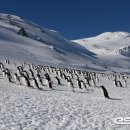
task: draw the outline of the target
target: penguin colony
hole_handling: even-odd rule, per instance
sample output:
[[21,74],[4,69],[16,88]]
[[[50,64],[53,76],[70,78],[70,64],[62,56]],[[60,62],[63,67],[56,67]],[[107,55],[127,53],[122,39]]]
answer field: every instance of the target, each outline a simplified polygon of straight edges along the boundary
[[[108,94],[108,92],[104,85],[97,85],[100,84],[100,80],[103,76],[104,77],[109,80],[113,81],[115,87],[119,87],[123,88],[127,87],[127,81],[129,77],[123,74],[119,74],[115,73],[116,72],[110,74],[94,72],[90,72],[82,70],[71,69],[65,68],[59,68],[57,67],[40,65],[28,64],[25,62],[19,65],[17,63],[9,61],[10,60],[5,60],[5,64],[1,62],[0,63],[0,73],[5,81],[16,84],[32,88],[41,90],[45,90],[43,88],[44,85],[44,88],[47,87],[52,90],[54,90],[55,85],[66,86],[67,86],[69,91],[75,92],[75,88],[77,88],[80,90],[82,89],[86,91],[89,91],[90,87],[94,89],[95,87],[100,88],[102,89],[104,97],[106,98],[110,98]],[[14,67],[13,71],[7,67],[11,66],[10,65]],[[52,75],[54,76],[53,81],[52,79]],[[61,82],[64,81],[63,83]]]

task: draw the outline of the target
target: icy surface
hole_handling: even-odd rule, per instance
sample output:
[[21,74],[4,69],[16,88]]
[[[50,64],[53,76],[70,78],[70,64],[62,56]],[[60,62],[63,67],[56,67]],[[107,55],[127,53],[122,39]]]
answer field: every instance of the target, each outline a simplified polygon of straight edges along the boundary
[[[44,130],[42,129],[49,130],[90,130],[124,130],[129,129],[130,125],[119,125],[115,124],[114,119],[117,117],[130,117],[130,101],[129,103],[130,95],[130,89],[129,87],[130,83],[130,79],[127,79],[128,87],[124,87],[123,80],[120,79],[123,85],[123,88],[115,86],[112,79],[110,80],[106,77],[99,76],[99,83],[97,83],[97,86],[101,85],[105,86],[108,92],[111,99],[107,99],[103,96],[103,92],[100,88],[92,86],[93,87],[88,87],[89,91],[84,89],[80,91],[76,84],[76,80],[72,78],[75,88],[75,92],[72,92],[70,88],[67,85],[65,80],[61,80],[62,86],[57,84],[54,78],[55,74],[49,73],[51,77],[53,82],[53,86],[54,90],[50,90],[47,86],[41,87],[45,90],[41,90],[29,88],[22,85],[17,85],[14,83],[9,83],[3,79],[1,71],[0,72],[0,129],[3,130],[36,130],[34,129],[40,130]],[[12,69],[14,65],[5,65],[11,70],[12,74],[17,70]]]

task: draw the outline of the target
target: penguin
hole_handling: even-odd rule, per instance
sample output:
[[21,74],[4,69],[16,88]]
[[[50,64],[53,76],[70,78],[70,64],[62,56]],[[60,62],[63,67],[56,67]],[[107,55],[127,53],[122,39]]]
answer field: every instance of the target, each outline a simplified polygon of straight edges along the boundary
[[5,78],[6,73],[4,69],[2,72],[3,79],[4,78],[5,80]]
[[17,84],[21,84],[20,79],[17,74],[18,73],[14,73],[14,82]]
[[42,85],[45,86],[43,83],[43,82],[39,74],[37,74],[36,79],[39,85],[40,84]]
[[78,89],[82,89],[81,85],[81,81],[77,78],[77,86],[80,88]]
[[13,82],[11,80],[11,75],[10,77],[9,73],[5,72],[5,80],[9,82]]
[[11,74],[8,68],[7,69],[6,67],[5,72],[9,74],[7,75],[11,77]]
[[60,79],[56,76],[55,78],[56,78],[58,85],[61,85]]
[[81,82],[81,86],[87,90],[88,90],[85,83],[82,81]]
[[94,79],[91,80],[91,81],[94,87],[95,85],[96,87],[96,83]]
[[17,75],[21,76],[21,71],[19,67],[17,67]]
[[46,79],[47,85],[50,89],[54,90],[52,86],[52,82],[53,81]]
[[34,73],[31,68],[30,70],[29,68],[30,74],[31,72],[31,77],[34,78],[35,76],[34,77]]
[[110,98],[106,89],[103,85],[99,87],[101,87],[102,88],[105,98],[111,99]]
[[5,68],[4,67],[3,63],[0,63],[0,68],[1,70]]
[[116,82],[119,84],[119,87],[123,87],[121,82],[119,81]]
[[86,85],[87,83],[91,88],[90,79],[89,77],[85,77],[86,81]]
[[118,86],[117,79],[115,77],[114,83],[117,88]]
[[26,76],[22,75],[21,77],[21,81],[22,85],[29,87],[31,87],[30,81],[29,80]]
[[27,71],[23,71],[22,73],[29,79],[29,73],[28,75]]
[[66,80],[67,78],[68,77],[64,74],[66,73],[62,73],[64,79]]
[[[48,82],[52,82],[51,79],[48,73],[46,73],[44,76],[45,76],[45,79],[47,80],[47,84],[49,84]],[[50,83],[50,84],[52,84]]]
[[75,92],[74,90],[74,86],[70,78],[69,80],[68,78],[67,82],[69,89],[70,87],[72,91]]
[[127,87],[127,80],[124,79],[124,86]]
[[74,78],[77,79],[79,79],[79,76],[76,74],[74,74]]
[[6,65],[8,61],[9,60],[5,60]]
[[32,83],[34,88],[36,89],[40,89],[40,88],[36,79],[34,78],[32,78]]

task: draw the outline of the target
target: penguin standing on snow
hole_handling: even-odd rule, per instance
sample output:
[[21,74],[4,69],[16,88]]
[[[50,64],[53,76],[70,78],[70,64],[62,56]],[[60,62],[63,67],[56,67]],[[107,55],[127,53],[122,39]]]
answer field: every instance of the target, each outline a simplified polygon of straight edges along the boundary
[[91,81],[94,87],[95,85],[96,87],[96,83],[94,79],[91,80],[93,81]]
[[43,82],[39,74],[37,74],[36,79],[39,85],[40,84],[42,85],[45,86],[43,83]]
[[26,76],[22,75],[21,78],[22,85],[29,87],[31,87],[30,81],[29,80]]
[[12,82],[11,80],[11,76],[10,73],[5,72],[5,77],[6,81],[11,82]]
[[20,83],[20,79],[17,74],[18,73],[14,73],[14,82],[17,84],[22,84]]
[[34,88],[36,89],[40,89],[40,88],[36,79],[34,78],[32,78],[32,83]]
[[72,79],[67,79],[67,83],[69,88],[71,88],[72,91],[75,92],[74,90],[74,86],[71,80]]
[[115,77],[114,83],[117,88],[118,86],[117,79]]
[[31,72],[31,77],[34,78],[34,73],[31,68],[30,70],[29,68],[30,74]]
[[88,90],[85,83],[82,81],[81,80],[81,84],[82,88],[86,88],[84,89]]
[[101,87],[102,88],[105,98],[111,99],[110,98],[106,89],[103,85],[99,87]]
[[127,87],[127,80],[124,79],[124,86]]
[[121,82],[119,81],[116,82],[119,84],[119,87],[123,87]]
[[51,79],[48,73],[47,74],[46,72],[45,77],[48,81],[51,81]]
[[3,79],[4,78],[5,80],[6,73],[4,69],[2,72]]
[[0,63],[0,69],[4,69],[4,67],[3,63]]
[[22,73],[29,79],[29,75],[27,71],[23,71]]
[[17,67],[17,74],[18,76],[22,76],[22,71],[20,67]]
[[56,78],[58,85],[61,85],[60,79],[56,76],[55,78]]
[[53,89],[52,84],[51,78],[50,77],[48,73],[45,74],[46,83],[49,88]]
[[78,78],[77,80],[77,87],[78,85],[79,89],[82,89],[81,84],[81,82]]
[[5,71],[8,75],[11,79],[11,72],[9,71],[10,70],[6,68]]
[[52,81],[47,79],[46,77],[46,82],[48,87],[53,90],[52,83]]
[[91,88],[90,79],[89,77],[85,77],[85,81]]

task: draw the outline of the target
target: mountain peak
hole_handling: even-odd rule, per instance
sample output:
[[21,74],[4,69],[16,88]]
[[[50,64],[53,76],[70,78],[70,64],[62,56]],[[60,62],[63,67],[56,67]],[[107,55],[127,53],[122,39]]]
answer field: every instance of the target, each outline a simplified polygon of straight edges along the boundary
[[6,19],[11,20],[9,19],[14,20],[23,21],[23,18],[15,15],[10,14],[0,13],[0,19]]
[[121,31],[116,31],[118,32],[106,32],[101,34],[95,37],[98,38],[115,38],[124,37],[130,35],[130,33]]

